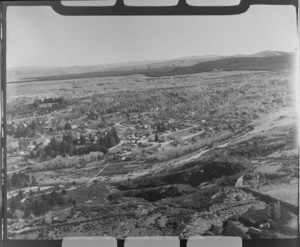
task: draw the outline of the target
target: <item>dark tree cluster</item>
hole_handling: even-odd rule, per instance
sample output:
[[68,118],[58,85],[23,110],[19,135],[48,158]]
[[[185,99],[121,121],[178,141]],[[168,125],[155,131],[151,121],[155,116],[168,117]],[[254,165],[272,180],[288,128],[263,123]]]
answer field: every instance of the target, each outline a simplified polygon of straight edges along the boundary
[[269,144],[267,145],[263,143],[259,143],[255,141],[256,142],[254,142],[250,144],[249,143],[243,148],[237,149],[233,149],[230,151],[230,155],[234,156],[239,155],[243,157],[249,158],[253,157],[262,156],[266,156],[271,154],[279,150],[284,150],[284,148],[288,145],[285,143],[280,142]]
[[27,149],[30,144],[30,143],[29,139],[25,138],[23,138],[19,141],[18,146],[19,144],[19,150],[23,151]]
[[75,147],[74,143],[75,141],[74,137],[72,132],[68,132],[67,134],[64,134],[61,142],[58,141],[53,137],[48,145],[44,147],[44,155],[45,157],[48,156],[55,158],[57,155],[61,155],[65,156],[67,154],[71,156],[74,155]]
[[62,206],[67,204],[68,202],[66,196],[59,193],[54,190],[49,194],[45,194],[41,195],[41,197],[37,199],[36,198],[32,199],[28,199],[24,212],[25,217],[30,215],[31,214],[37,216],[47,212],[53,208],[55,206]]
[[100,116],[100,114],[95,110],[93,111],[89,111],[88,115],[87,113],[87,118],[91,120],[97,120]]
[[[52,98],[44,99],[43,101],[39,99],[35,99],[34,103],[30,106],[32,107],[34,111],[38,110],[39,114],[47,114],[53,111],[61,109],[66,106],[67,106],[67,103],[63,97],[59,97],[61,98]],[[50,105],[45,105],[47,104],[52,104]]]
[[41,196],[29,198],[24,202],[26,203],[21,203],[21,201],[23,197],[22,195],[18,195],[14,197],[10,200],[9,206],[10,210],[8,210],[12,213],[16,211],[14,210],[20,210],[24,212],[24,216],[27,217],[33,214],[34,216],[38,216],[48,212],[50,210],[54,207],[59,206],[70,205],[76,206],[76,200],[72,198],[70,198],[64,193],[57,192],[54,190],[49,194],[42,194]]
[[34,104],[8,104],[7,107],[7,115],[8,117],[13,119],[17,117],[25,117],[32,116],[32,115],[36,110],[36,108],[32,105]]
[[36,179],[33,175],[30,179],[30,176],[27,174],[21,173],[21,172],[19,173],[15,173],[11,176],[12,177],[7,179],[7,183],[8,189],[10,189],[14,188],[14,189],[27,187],[28,186],[35,186],[38,184]]
[[64,129],[67,130],[71,130],[72,128],[71,124],[70,124],[68,121],[65,125]]
[[52,98],[47,98],[43,100],[39,99],[35,99],[33,104],[35,107],[39,107],[42,104],[55,103],[61,105],[65,105],[66,103],[65,99],[63,97],[55,98],[50,97]]
[[114,128],[109,129],[111,130],[107,132],[105,138],[105,143],[104,143],[108,149],[109,148],[114,147],[116,145],[120,142],[120,139],[117,132],[116,128],[112,127]]
[[44,129],[43,124],[38,120],[40,119],[37,119],[33,121],[28,125],[26,125],[22,123],[16,124],[18,125],[13,124],[8,127],[8,135],[12,135],[16,138],[28,138],[36,136],[39,133],[44,133]]
[[23,197],[22,193],[18,193],[22,195],[19,195],[15,196],[10,199],[8,204],[9,206],[9,212],[14,213],[12,212],[16,212],[14,211],[18,209],[23,211],[24,207],[21,203],[21,199],[22,201]]
[[170,129],[170,127],[168,123],[164,123],[160,122],[156,124],[157,131],[160,132],[164,132]]
[[25,197],[20,193],[11,199],[9,203],[10,212],[13,213],[16,209],[20,210],[24,212],[24,216],[27,217],[32,214],[35,216],[38,216],[47,212],[56,206],[70,205],[76,206],[76,200],[67,196],[66,193],[61,193],[54,190],[49,194],[42,194],[41,196],[29,198],[24,202],[26,203],[21,203],[21,200]]
[[244,239],[248,239],[249,237],[248,235],[239,228],[231,221],[225,221],[223,224],[223,232],[222,232],[224,236],[238,236]]
[[59,131],[67,129],[70,127],[71,127],[64,118],[59,118],[61,119],[56,119],[52,120],[51,125],[51,129],[54,131]]
[[79,139],[74,138],[73,133],[70,131],[63,135],[61,143],[54,138],[52,138],[49,144],[43,148],[37,145],[31,153],[30,157],[35,157],[44,158],[48,156],[54,158],[58,155],[64,156],[67,154],[71,156],[75,155],[79,155],[88,154],[91,152],[96,152],[101,151],[99,152],[107,153],[109,148],[116,146],[120,141],[117,130],[113,127],[103,133],[99,132],[97,136],[97,141],[95,141],[95,137],[91,134],[89,137],[89,143],[85,136],[81,135]]

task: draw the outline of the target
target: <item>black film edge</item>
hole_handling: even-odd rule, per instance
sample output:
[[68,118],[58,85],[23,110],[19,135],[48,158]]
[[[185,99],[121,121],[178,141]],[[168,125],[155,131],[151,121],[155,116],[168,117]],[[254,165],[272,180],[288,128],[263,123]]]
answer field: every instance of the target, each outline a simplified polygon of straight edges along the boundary
[[124,0],[116,0],[116,4],[112,6],[66,6],[61,3],[61,1],[45,1],[41,0],[39,1],[3,1],[3,7],[12,6],[48,6],[52,7],[54,11],[61,15],[72,16],[80,15],[81,16],[120,16],[140,16],[144,15],[149,16],[157,16],[161,15],[168,16],[184,15],[182,16],[201,15],[235,15],[245,13],[251,5],[290,5],[295,6],[296,12],[298,8],[298,0],[240,0],[239,5],[227,6],[192,6],[187,3],[187,0],[178,0],[178,4],[174,6],[128,6],[124,4]]
[[[6,16],[6,8],[9,6],[48,6],[53,8],[58,14],[70,16],[78,15],[87,16],[92,15],[115,16],[128,16],[149,15],[153,16],[162,15],[168,16],[183,15],[232,15],[241,14],[247,11],[251,5],[293,5],[298,13],[298,0],[241,0],[240,4],[235,6],[209,7],[195,6],[191,6],[186,3],[186,0],[180,0],[176,6],[150,7],[126,6],[123,0],[117,0],[116,5],[112,6],[93,6],[89,7],[75,6],[65,6],[59,1],[40,1],[1,1],[1,23],[5,28]],[[0,191],[2,199],[1,202],[1,219],[6,210],[6,197],[4,192],[6,189],[6,184],[5,180],[6,176],[6,171],[5,152],[2,153],[2,149],[6,146],[5,140],[6,136],[5,129],[5,105],[6,83],[6,62],[6,30],[1,27],[0,30],[4,34],[1,38],[1,68],[0,72],[1,78],[1,96],[1,107],[4,111],[1,111],[0,126],[0,159],[1,165],[0,169],[1,177]],[[4,246],[2,240],[7,241],[7,246],[61,246],[61,240],[43,241],[28,241],[12,240],[6,240],[6,231],[7,229],[6,222],[0,223],[0,247]],[[249,241],[243,241],[243,246],[254,246],[258,244],[257,246],[279,246],[285,242],[284,240],[267,240],[254,243]],[[292,238],[287,246],[296,246],[299,244],[299,240]],[[183,246],[186,245],[186,239],[182,241]],[[125,242],[119,241],[121,246]],[[4,237],[2,234],[2,229],[4,233]]]
[[78,6],[66,6],[62,5],[61,1],[57,1],[53,2],[52,6],[53,10],[60,14],[65,15],[105,15],[103,16],[110,15],[114,16],[123,15],[127,16],[134,15],[164,15],[168,16],[177,15],[232,15],[241,14],[245,12],[249,9],[250,5],[260,5],[264,4],[279,5],[292,5],[298,7],[298,0],[241,0],[239,5],[227,6],[192,6],[187,3],[187,0],[179,0],[177,5],[173,6],[146,7],[142,6],[127,6],[124,4],[124,0],[117,0],[115,6],[96,6],[98,7],[92,6],[93,7],[85,6],[84,7]]

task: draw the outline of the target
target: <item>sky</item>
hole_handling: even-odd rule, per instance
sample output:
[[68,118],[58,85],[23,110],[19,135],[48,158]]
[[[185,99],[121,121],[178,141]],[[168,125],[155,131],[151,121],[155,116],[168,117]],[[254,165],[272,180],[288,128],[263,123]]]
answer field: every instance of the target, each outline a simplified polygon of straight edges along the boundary
[[63,16],[54,12],[51,7],[8,7],[7,22],[7,67],[42,66],[73,66],[94,65],[123,62],[170,59],[187,56],[218,55],[250,54],[265,50],[294,51],[297,43],[296,28],[296,16],[294,6],[265,6],[252,6],[245,14],[230,16],[177,16],[173,17],[159,16],[121,17]]

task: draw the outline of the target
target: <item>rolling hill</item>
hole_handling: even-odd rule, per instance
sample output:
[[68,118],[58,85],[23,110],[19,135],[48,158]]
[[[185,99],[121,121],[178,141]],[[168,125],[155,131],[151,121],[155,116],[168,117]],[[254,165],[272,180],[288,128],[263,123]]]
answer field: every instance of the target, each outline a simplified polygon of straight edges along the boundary
[[[219,71],[250,70],[275,70],[292,68],[294,54],[274,51],[263,51],[252,55],[220,56],[187,57],[170,60],[137,62],[95,66],[78,66],[59,68],[21,68],[12,70],[8,70],[8,83],[30,81],[45,81],[71,79],[104,77],[119,76],[127,76],[136,74],[140,74],[149,77],[174,76],[179,75],[200,73],[204,72]],[[15,74],[15,78],[11,76]]]

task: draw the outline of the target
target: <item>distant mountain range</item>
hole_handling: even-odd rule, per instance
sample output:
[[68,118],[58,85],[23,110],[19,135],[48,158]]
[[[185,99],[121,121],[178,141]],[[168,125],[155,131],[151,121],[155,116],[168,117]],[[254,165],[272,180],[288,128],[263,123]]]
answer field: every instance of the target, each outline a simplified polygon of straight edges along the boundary
[[140,74],[151,77],[170,76],[199,73],[203,72],[218,71],[249,70],[270,70],[285,69],[292,68],[294,53],[290,53],[278,51],[270,51],[268,50],[249,55],[219,56],[213,55],[185,57],[169,60],[149,61],[122,63],[100,65],[86,66],[58,67],[21,67],[8,69],[7,73],[8,83],[30,81],[35,81],[58,80],[68,79],[91,78],[113,76],[125,76],[137,74]]

